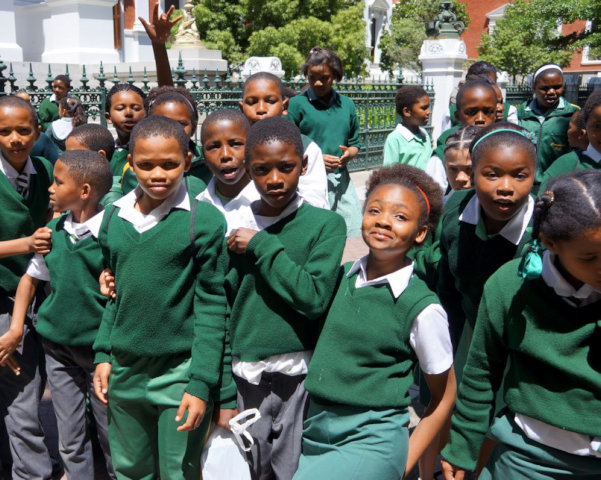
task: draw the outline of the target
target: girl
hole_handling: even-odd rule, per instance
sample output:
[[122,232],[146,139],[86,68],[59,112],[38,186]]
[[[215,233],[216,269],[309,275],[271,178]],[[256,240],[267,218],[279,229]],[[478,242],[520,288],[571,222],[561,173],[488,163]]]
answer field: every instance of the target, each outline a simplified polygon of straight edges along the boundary
[[518,111],[519,125],[533,133],[536,137],[538,163],[536,177],[536,184],[540,184],[543,174],[556,159],[570,151],[567,135],[568,126],[572,115],[579,108],[567,102],[563,96],[564,88],[562,68],[555,64],[550,63],[543,65],[537,69],[532,78],[532,88],[534,95],[534,99],[521,105]]
[[66,150],[65,141],[67,137],[75,127],[85,124],[87,121],[81,102],[75,97],[63,97],[59,103],[59,119],[52,122],[48,128],[46,133],[57,146],[62,151]]
[[454,191],[468,189],[472,187],[472,164],[469,151],[469,147],[474,138],[479,131],[477,127],[468,125],[461,128],[448,137],[444,149],[444,161],[446,174],[451,190],[444,198],[445,203]]
[[[566,478],[591,479],[601,477],[601,406],[601,364],[598,353],[601,310],[601,171],[585,170],[555,178],[536,202],[533,225],[535,245],[522,262],[515,260],[507,264],[492,276],[485,286],[476,326],[452,424],[451,442],[443,451],[445,480],[464,478],[465,471],[474,469],[480,444],[489,427],[495,393],[503,381],[502,390],[507,407],[494,421],[491,432],[499,442],[480,478],[485,479],[525,478],[537,480]],[[548,249],[541,254],[541,244]]]
[[315,47],[310,51],[301,73],[307,78],[309,86],[305,92],[290,99],[287,117],[299,127],[302,133],[312,139],[321,148],[328,178],[329,203],[332,210],[340,214],[346,220],[348,237],[360,236],[361,207],[347,168],[348,162],[356,157],[361,146],[359,138],[359,124],[354,104],[352,100],[333,89],[333,82],[341,79],[343,75],[342,61],[331,49]]
[[[359,478],[385,480],[397,480],[412,468],[448,417],[454,401],[455,389],[451,347],[446,316],[436,297],[413,272],[413,264],[405,256],[411,247],[424,241],[428,230],[435,227],[442,207],[440,187],[424,172],[402,163],[375,171],[369,179],[362,225],[362,236],[370,253],[355,263],[347,263],[340,269],[337,289],[309,367],[306,383],[310,396],[310,404],[303,434],[303,454],[294,480],[339,479]],[[412,368],[418,360],[433,396],[424,417],[409,440],[407,425],[409,421],[408,406],[410,401],[408,390],[413,381]]]

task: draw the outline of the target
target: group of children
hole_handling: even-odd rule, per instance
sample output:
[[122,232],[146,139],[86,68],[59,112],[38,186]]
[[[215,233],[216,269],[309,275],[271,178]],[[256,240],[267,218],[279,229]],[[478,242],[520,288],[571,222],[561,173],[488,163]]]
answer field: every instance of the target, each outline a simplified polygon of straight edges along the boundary
[[[309,87],[291,99],[276,76],[261,72],[246,79],[239,110],[214,111],[202,123],[200,146],[192,141],[199,119],[194,100],[185,89],[165,85],[147,95],[131,84],[116,84],[107,94],[106,116],[117,132],[116,142],[106,128],[90,124],[73,128],[55,165],[31,154],[39,132],[38,115],[27,101],[13,96],[0,98],[0,223],[0,403],[12,455],[12,479],[49,479],[53,473],[37,411],[47,376],[57,418],[61,459],[68,479],[94,479],[92,437],[97,438],[111,479],[199,479],[201,451],[212,424],[227,428],[239,412],[256,409],[260,417],[247,429],[254,441],[247,455],[251,479],[400,479],[419,464],[421,479],[432,479],[434,461],[441,449],[445,479],[460,479],[473,469],[483,478],[598,478],[601,473],[600,361],[595,349],[601,292],[601,95],[594,93],[578,116],[561,95],[563,80],[558,66],[542,66],[534,76],[534,100],[517,111],[522,127],[503,121],[493,80],[475,73],[457,93],[454,115],[458,122],[434,151],[424,127],[429,119],[429,99],[423,90],[405,86],[397,96],[397,112],[403,121],[387,141],[384,167],[371,173],[362,210],[346,167],[361,148],[354,104],[332,87],[342,76],[341,60],[330,49],[314,47],[303,68]],[[415,378],[422,382],[426,412],[409,436],[409,390]],[[356,261],[340,265],[346,237],[361,235],[370,253]],[[569,120],[576,125],[569,138],[589,137],[583,152],[567,152]],[[160,44],[160,25],[169,26],[169,12],[146,27],[154,44]],[[566,171],[585,170],[556,177],[552,172],[561,163]]]

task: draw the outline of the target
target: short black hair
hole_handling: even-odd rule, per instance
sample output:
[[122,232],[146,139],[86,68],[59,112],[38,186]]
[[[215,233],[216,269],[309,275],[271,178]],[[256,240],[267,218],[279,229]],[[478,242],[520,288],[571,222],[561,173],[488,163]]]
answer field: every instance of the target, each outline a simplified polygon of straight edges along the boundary
[[155,108],[160,105],[167,103],[179,103],[185,106],[189,113],[192,126],[192,132],[195,132],[198,124],[199,115],[195,99],[186,88],[177,86],[162,86],[160,87],[156,87],[151,90],[145,100],[144,105],[148,115],[152,115]]
[[210,113],[204,120],[201,130],[201,143],[204,143],[205,139],[205,128],[210,124],[222,121],[230,121],[241,126],[247,132],[250,126],[249,122],[245,115],[239,109],[222,109]]
[[56,76],[55,76],[53,80],[53,82],[56,81],[60,81],[64,83],[67,88],[71,88],[71,80],[69,76],[64,74],[60,74]]
[[588,121],[589,117],[596,108],[601,105],[601,90],[595,90],[588,97],[582,110],[582,120],[585,125]]
[[270,81],[274,83],[278,89],[279,93],[282,98],[284,97],[284,86],[282,80],[277,76],[271,73],[267,72],[258,72],[249,76],[244,83],[243,88],[243,95],[246,90],[247,86],[251,83],[256,80],[265,80]]
[[402,116],[402,111],[405,107],[410,109],[417,101],[425,96],[428,96],[427,92],[420,86],[412,85],[408,85],[400,88],[396,94],[395,98],[396,112],[399,116]]
[[141,120],[133,129],[130,138],[130,154],[134,154],[136,142],[140,139],[144,139],[152,137],[175,138],[179,145],[184,156],[188,154],[189,138],[181,124],[169,118],[159,115],[151,115]]
[[310,51],[302,67],[302,74],[307,78],[309,67],[325,64],[329,67],[336,81],[340,81],[343,76],[343,68],[341,59],[332,49],[315,46]]
[[[470,146],[469,150],[473,169],[491,147],[495,149],[500,147],[509,146],[518,146],[526,150],[534,165],[536,166],[537,160],[537,154],[536,147],[530,138],[530,132],[524,128],[509,122],[497,122],[483,128],[479,128]],[[498,130],[504,130],[496,134],[487,136],[490,133]]]
[[[570,121],[580,130],[586,130],[586,125],[584,109],[574,112],[573,114]],[[596,107],[596,106],[601,105],[601,95],[599,99],[600,103],[591,109],[591,113]],[[590,116],[590,111],[589,114]]]
[[14,95],[9,96],[4,96],[0,97],[0,108],[5,107],[16,108],[20,108],[30,112],[31,120],[33,126],[37,129],[38,125],[38,117],[37,113],[35,109],[31,103],[21,98]]
[[107,128],[99,124],[88,123],[74,128],[68,136],[67,139],[72,137],[82,144],[87,146],[91,150],[96,152],[103,150],[106,154],[106,158],[110,160],[114,153],[115,148],[113,136]]
[[601,171],[589,169],[573,172],[553,178],[549,182],[545,191],[536,198],[533,216],[533,238],[539,238],[540,232],[552,240],[568,240],[576,237],[584,231],[601,228]]
[[378,187],[384,185],[399,185],[408,189],[414,192],[419,200],[421,208],[419,223],[420,227],[426,224],[429,232],[434,233],[438,224],[439,218],[442,212],[443,204],[443,192],[439,185],[427,173],[420,169],[401,163],[397,163],[390,166],[386,166],[373,171],[367,182],[366,189],[366,202],[372,192]]
[[485,77],[490,78],[492,74],[495,78],[495,84],[496,82],[496,76],[498,71],[496,67],[489,63],[485,61],[478,61],[469,66],[466,75],[466,80],[469,81],[473,76],[480,77]]
[[300,130],[295,124],[288,120],[280,117],[272,117],[259,121],[252,125],[248,131],[245,149],[245,161],[249,164],[252,151],[256,146],[272,142],[279,142],[294,145],[295,151],[302,160],[304,155],[304,150]]
[[112,185],[113,177],[109,161],[98,152],[90,150],[70,150],[62,153],[59,157],[57,161],[61,161],[67,168],[70,176],[79,184],[88,183],[92,189],[92,194],[97,201],[101,199],[110,189]]
[[450,150],[458,150],[469,149],[472,142],[476,135],[480,132],[481,128],[470,125],[466,125],[457,130],[447,137],[444,148],[444,153]]
[[488,90],[493,94],[495,101],[496,106],[497,97],[496,92],[493,87],[493,82],[488,78],[478,77],[466,82],[458,91],[456,98],[456,105],[459,110],[464,96],[467,91],[479,89]]
[[112,97],[116,94],[123,91],[131,91],[137,94],[141,97],[143,103],[147,95],[140,89],[140,88],[132,84],[122,82],[116,84],[108,91],[105,102],[105,110],[107,113],[110,111],[112,103]]

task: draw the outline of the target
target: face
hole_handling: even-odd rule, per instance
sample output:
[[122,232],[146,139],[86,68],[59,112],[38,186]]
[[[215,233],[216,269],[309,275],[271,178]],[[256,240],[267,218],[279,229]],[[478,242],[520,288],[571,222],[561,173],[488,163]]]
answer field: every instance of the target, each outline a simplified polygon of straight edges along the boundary
[[588,136],[588,140],[593,146],[597,151],[601,151],[601,106],[598,106],[591,112],[587,120],[586,125],[586,135]]
[[416,244],[424,241],[427,231],[427,227],[418,225],[421,214],[421,204],[416,193],[405,187],[394,184],[378,186],[366,200],[362,224],[362,235],[372,254],[387,254],[399,261],[403,261],[405,253]]
[[446,174],[452,189],[456,191],[459,190],[468,189],[472,187],[471,179],[472,173],[472,164],[469,149],[465,148],[466,149],[451,149],[446,151],[444,155]]
[[159,205],[179,188],[184,172],[190,168],[191,154],[184,155],[179,144],[175,138],[171,137],[167,138],[160,136],[152,136],[145,138],[140,138],[136,141],[134,150],[128,157],[131,169],[135,174],[139,184],[144,193],[139,202],[141,208],[145,211],[150,211]]
[[480,127],[488,126],[495,121],[497,100],[496,96],[491,89],[482,87],[475,87],[463,92],[461,105],[457,105],[457,109],[455,113],[456,119],[463,125],[472,125]]
[[86,198],[89,193],[89,184],[81,184],[72,177],[67,166],[59,159],[58,159],[54,167],[54,181],[48,190],[50,203],[55,212],[62,212],[76,208],[82,198]]
[[135,91],[120,91],[114,94],[111,99],[111,106],[110,110],[106,115],[109,122],[113,124],[120,136],[128,138],[136,124],[145,117],[145,112],[142,98]]
[[166,102],[155,106],[152,110],[152,115],[161,115],[180,123],[189,137],[193,136],[193,123],[190,117],[190,111],[188,106],[180,102]]
[[276,216],[280,214],[296,194],[299,178],[306,171],[306,159],[302,158],[296,151],[294,145],[277,141],[270,142],[256,145],[251,151],[247,169],[261,197],[260,214],[266,216]]
[[503,121],[504,107],[503,95],[499,86],[495,84],[493,87],[496,93],[497,100],[496,109],[495,121]]
[[215,177],[217,182],[226,185],[234,185],[247,175],[244,166],[246,135],[247,131],[240,123],[229,120],[220,120],[222,121],[212,122],[203,126],[203,152],[207,165]]
[[242,112],[247,118],[251,124],[263,119],[280,116],[287,107],[288,103],[288,99],[282,101],[282,95],[276,83],[272,80],[259,78],[248,83],[244,90],[244,98],[242,102],[239,102],[239,107]]
[[38,140],[40,128],[35,128],[32,117],[32,113],[29,109],[9,106],[0,107],[0,149],[4,158],[17,170],[20,172],[25,164],[37,138]]
[[52,83],[52,90],[56,98],[56,100],[59,100],[65,97],[70,89],[63,81],[59,80],[54,80]]
[[600,292],[601,290],[601,228],[595,228],[580,233],[570,240],[551,241],[541,234],[541,239],[547,248],[557,255],[559,264],[558,267],[565,278],[571,283],[574,288],[579,288],[584,282]]
[[543,110],[546,110],[553,107],[557,102],[564,91],[563,78],[562,74],[560,72],[551,70],[547,72],[540,74],[533,89],[538,107]]
[[429,98],[427,95],[417,100],[410,108],[405,107],[403,110],[403,116],[404,122],[409,124],[413,126],[424,126],[428,123],[430,115],[430,105]]
[[308,66],[307,76],[307,80],[314,93],[320,98],[326,99],[330,96],[334,79],[334,75],[329,66],[325,64]]
[[533,184],[535,169],[534,161],[523,148],[514,145],[489,148],[485,151],[483,156],[474,168],[473,181],[475,190],[483,210],[485,223],[489,233],[497,233],[516,213],[527,199]]

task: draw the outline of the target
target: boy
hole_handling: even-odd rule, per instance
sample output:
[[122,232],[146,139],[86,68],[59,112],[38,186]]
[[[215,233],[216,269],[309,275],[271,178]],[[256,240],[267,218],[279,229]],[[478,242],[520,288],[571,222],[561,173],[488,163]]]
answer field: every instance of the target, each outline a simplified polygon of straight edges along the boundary
[[53,93],[50,97],[46,97],[41,103],[38,109],[38,120],[43,132],[45,132],[52,122],[59,118],[58,104],[62,98],[64,98],[70,94],[71,88],[71,81],[68,75],[57,75],[53,80],[51,85]]
[[163,116],[150,116],[139,123],[132,131],[128,159],[139,185],[106,210],[98,238],[105,258],[105,266],[110,267],[117,279],[116,296],[107,305],[94,346],[96,367],[94,385],[96,394],[109,409],[108,433],[114,468],[118,478],[153,479],[157,477],[195,479],[200,477],[200,456],[211,410],[209,391],[218,384],[225,336],[225,300],[222,247],[225,231],[224,217],[212,206],[204,202],[191,203],[182,179],[191,162],[188,144],[189,138],[180,124]]
[[[33,307],[29,311],[23,330],[12,325],[11,318],[15,292],[20,278],[25,272],[32,250],[28,248],[19,255],[0,259],[0,351],[0,409],[10,440],[10,446],[13,459],[12,476],[15,480],[46,479],[50,477],[52,469],[38,415],[39,403],[43,389],[40,367],[42,358],[39,340],[32,323]],[[38,126],[36,112],[28,102],[13,96],[0,98],[0,216],[0,240],[11,240],[29,236],[38,228],[44,226],[49,218],[48,203],[48,188],[52,182],[52,166],[42,158],[29,156],[40,130]],[[22,344],[16,352],[10,345]],[[19,365],[20,375],[15,373]]]
[[297,193],[297,185],[306,165],[300,132],[294,124],[277,116],[255,123],[248,132],[245,154],[247,170],[261,198],[252,205],[256,227],[235,229],[226,243],[232,252],[232,268],[226,277],[226,288],[231,309],[230,332],[233,374],[238,388],[238,409],[258,408],[262,418],[248,430],[256,441],[250,452],[253,473],[258,479],[291,479],[296,469],[300,453],[302,426],[307,396],[304,385],[307,368],[318,334],[319,320],[325,312],[333,293],[346,235],[345,221],[338,214],[308,205]]
[[113,477],[106,431],[107,426],[106,409],[93,394],[92,380],[94,369],[92,345],[107,301],[98,291],[97,279],[103,267],[102,253],[97,241],[98,233],[103,214],[98,202],[111,186],[112,175],[109,163],[100,153],[76,150],[64,152],[56,162],[54,170],[54,182],[50,188],[50,202],[57,213],[70,211],[49,223],[52,232],[52,250],[46,256],[36,255],[30,262],[26,273],[21,279],[17,290],[12,319],[22,328],[27,310],[40,281],[50,281],[51,293],[39,307],[36,329],[42,340],[45,353],[46,370],[59,432],[59,449],[67,477],[74,479],[94,478],[94,465],[91,440],[86,418],[86,400],[89,394],[101,446],[104,452],[108,472]]

